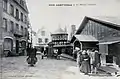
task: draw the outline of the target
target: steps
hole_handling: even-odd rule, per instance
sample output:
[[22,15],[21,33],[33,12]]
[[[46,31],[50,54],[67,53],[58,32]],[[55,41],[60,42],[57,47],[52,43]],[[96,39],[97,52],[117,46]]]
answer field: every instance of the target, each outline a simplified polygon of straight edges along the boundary
[[118,70],[115,68],[108,66],[102,66],[98,68],[98,69],[107,73],[108,74],[113,75],[117,75]]

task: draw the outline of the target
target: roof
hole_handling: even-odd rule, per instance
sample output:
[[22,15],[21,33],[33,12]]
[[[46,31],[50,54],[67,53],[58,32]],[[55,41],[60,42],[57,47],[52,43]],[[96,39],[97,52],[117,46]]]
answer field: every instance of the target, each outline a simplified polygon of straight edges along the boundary
[[108,42],[103,42],[98,44],[112,44],[120,42],[120,41],[110,41]]
[[[112,28],[118,30],[120,30],[120,25],[117,24],[120,24],[120,19],[118,19],[113,17],[109,17],[111,18],[107,17],[106,18],[104,17],[97,17],[97,19],[95,19],[96,17],[93,18],[85,16],[81,24],[75,34],[80,34],[89,20],[90,20],[103,25],[107,27]],[[73,36],[71,40],[71,43],[74,41],[75,37]],[[100,20],[103,19],[105,20]]]
[[105,21],[93,18],[85,16],[80,26],[76,32],[75,34],[79,34],[83,31],[82,30],[85,26],[89,20],[93,21],[97,23],[101,24],[110,28],[113,28],[117,30],[120,30],[120,25],[112,23],[109,21],[110,22],[106,21]]
[[26,2],[26,0],[23,0],[25,4],[23,7],[20,3],[20,0],[12,0],[18,3],[16,4],[20,4],[18,5],[23,8],[27,13],[29,13],[28,8]]
[[76,38],[77,39],[82,42],[98,42],[98,40],[94,37],[91,35],[74,35]]
[[54,33],[51,34],[66,34],[68,33],[61,28],[60,26]]

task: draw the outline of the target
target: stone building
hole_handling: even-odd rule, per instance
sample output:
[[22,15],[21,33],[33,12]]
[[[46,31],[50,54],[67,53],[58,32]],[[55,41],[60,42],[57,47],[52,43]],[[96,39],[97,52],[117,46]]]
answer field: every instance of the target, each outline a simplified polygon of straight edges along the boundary
[[26,2],[25,0],[0,0],[0,37],[1,51],[4,53],[0,53],[5,55],[7,56],[8,54],[15,55],[24,55],[26,51],[26,47],[28,38],[28,24],[29,26],[28,19],[28,11],[27,7]]
[[103,21],[101,20],[88,17],[85,17],[77,31],[75,36],[71,39],[71,43],[73,43],[73,44],[78,46],[82,49],[91,49],[93,48],[98,49],[101,54],[101,61],[102,65],[119,65],[120,67],[120,61],[119,63],[120,59],[120,51],[119,53],[120,49],[120,25],[117,25],[117,24],[105,21]]

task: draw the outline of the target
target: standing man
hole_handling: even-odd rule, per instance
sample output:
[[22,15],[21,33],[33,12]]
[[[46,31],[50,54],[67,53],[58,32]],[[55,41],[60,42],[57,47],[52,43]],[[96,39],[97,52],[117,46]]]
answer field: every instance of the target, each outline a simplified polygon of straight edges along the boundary
[[100,55],[96,49],[94,52],[94,60],[93,65],[93,69],[95,73],[98,73],[97,70],[100,65]]

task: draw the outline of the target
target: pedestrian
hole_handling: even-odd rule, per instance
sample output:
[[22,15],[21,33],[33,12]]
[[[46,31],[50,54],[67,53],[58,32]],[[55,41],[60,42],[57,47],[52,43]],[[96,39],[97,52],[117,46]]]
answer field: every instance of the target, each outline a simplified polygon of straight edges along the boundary
[[95,62],[95,51],[94,53],[95,49],[93,49],[89,51],[90,60],[91,72],[92,74],[94,71],[93,63]]
[[99,72],[97,71],[100,66],[100,55],[96,49],[94,52],[94,58],[93,67],[93,71],[97,74]]
[[76,58],[77,62],[77,67],[81,66],[80,65],[80,49],[77,49],[77,60]]
[[81,62],[82,58],[81,60],[82,50],[80,50],[79,52],[78,50],[77,57],[77,66],[79,69],[80,70],[81,63],[82,61]]
[[81,49],[79,47],[75,47],[75,50],[73,52],[73,57],[76,61],[77,57],[77,52]]
[[85,73],[85,75],[89,73],[90,73],[90,66],[89,62],[90,58],[86,51],[87,50],[83,50],[81,58],[82,60],[81,64],[80,69],[81,72]]
[[31,64],[29,65],[34,66],[35,63],[36,65],[37,59],[36,55],[37,49],[35,48],[31,48],[30,51],[31,51],[27,59],[28,64]]

